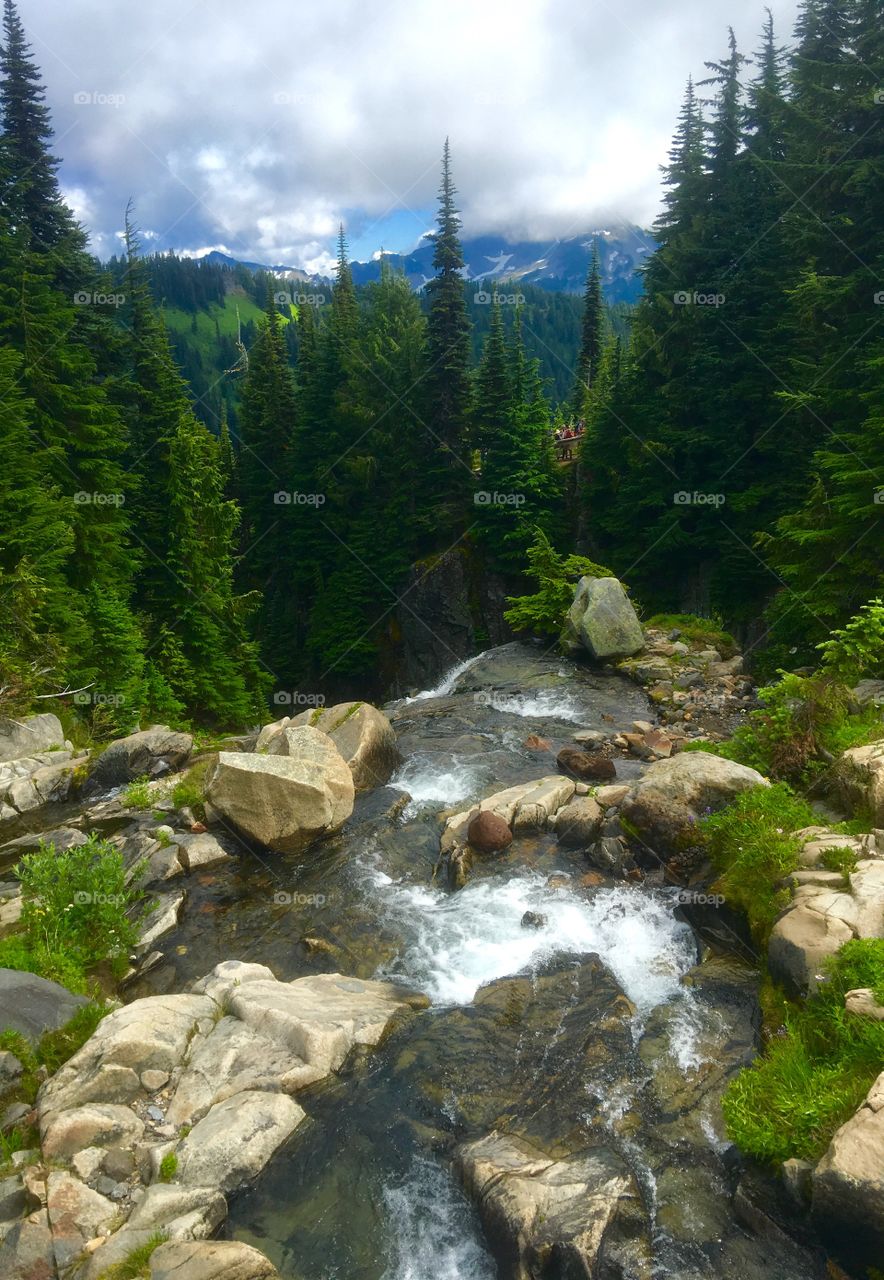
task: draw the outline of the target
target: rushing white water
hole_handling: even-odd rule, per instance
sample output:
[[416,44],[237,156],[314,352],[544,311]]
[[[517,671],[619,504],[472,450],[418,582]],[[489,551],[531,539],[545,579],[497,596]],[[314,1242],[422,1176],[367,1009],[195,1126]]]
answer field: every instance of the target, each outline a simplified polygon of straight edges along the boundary
[[437,686],[431,689],[422,691],[411,697],[406,697],[401,700],[401,705],[407,705],[419,701],[446,696],[451,692],[458,678],[470,668],[483,654],[479,654],[466,659],[449,669]]
[[478,1232],[464,1229],[473,1212],[464,1195],[434,1162],[426,1159],[416,1159],[407,1179],[399,1185],[387,1188],[383,1194],[391,1240],[391,1258],[382,1280],[490,1280],[494,1280],[497,1270],[490,1256],[479,1241]]
[[477,695],[486,704],[498,711],[531,719],[539,719],[583,723],[586,718],[586,708],[580,706],[570,693],[564,689],[544,689],[532,693],[512,694],[490,692]]
[[475,766],[468,757],[456,757],[441,753],[414,753],[397,771],[390,780],[388,786],[406,792],[412,797],[404,815],[409,819],[427,808],[442,809],[476,797],[480,783]]
[[[695,944],[689,927],[673,918],[671,904],[665,895],[627,887],[600,889],[589,899],[565,889],[548,887],[542,876],[529,872],[492,880],[478,880],[452,895],[424,885],[398,883],[376,868],[370,872],[373,891],[409,942],[391,969],[391,974],[418,987],[439,1004],[468,1004],[482,984],[516,973],[562,952],[598,953],[642,1015],[680,991],[679,977],[696,961]],[[520,922],[527,909],[545,914],[548,924],[540,929],[525,929]]]

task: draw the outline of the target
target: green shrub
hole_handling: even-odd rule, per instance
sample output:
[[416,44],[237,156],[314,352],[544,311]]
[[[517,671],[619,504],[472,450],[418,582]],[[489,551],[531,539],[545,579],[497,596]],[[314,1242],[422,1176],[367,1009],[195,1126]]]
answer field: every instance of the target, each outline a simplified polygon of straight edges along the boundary
[[758,697],[763,707],[750,713],[747,723],[741,725],[730,739],[709,748],[719,755],[756,769],[768,776],[806,787],[830,767],[832,758],[849,748],[872,740],[881,734],[881,716],[873,709],[855,716],[849,713],[850,695],[848,687],[826,674],[805,677],[782,671],[778,681],[759,690]]
[[171,796],[174,806],[179,809],[186,807],[197,809],[202,806],[205,796],[205,780],[211,760],[208,756],[195,764],[188,770],[185,776],[176,783],[172,791]]
[[677,629],[682,633],[682,639],[687,643],[700,644],[704,647],[714,648],[726,659],[734,656],[738,651],[738,647],[732,635],[723,628],[719,620],[704,618],[689,614],[664,614],[655,615],[648,620],[647,626],[668,632]]
[[747,1153],[761,1160],[779,1162],[792,1157],[815,1160],[824,1152],[836,1129],[853,1114],[884,1067],[884,1023],[845,1012],[844,996],[850,989],[870,987],[884,995],[884,940],[850,940],[826,965],[826,978],[817,994],[801,1005],[789,1007],[781,1033],[772,1039],[765,1054],[740,1073],[727,1089],[722,1105],[729,1135]]
[[849,685],[856,684],[862,677],[881,678],[884,674],[884,604],[880,598],[875,598],[867,603],[843,628],[833,631],[830,639],[816,647],[822,652],[823,668],[835,678]]
[[24,856],[13,870],[21,882],[22,898],[21,933],[0,943],[0,966],[35,972],[79,992],[87,990],[87,974],[101,963],[110,962],[114,974],[125,969],[127,953],[136,941],[145,894],[136,886],[142,867],[135,867],[129,883],[120,850],[93,834],[84,844],[61,851],[42,843],[36,852]]
[[154,1251],[169,1238],[166,1232],[161,1231],[152,1235],[149,1240],[129,1253],[123,1260],[102,1271],[98,1280],[145,1280],[150,1274],[149,1261]]
[[847,876],[855,870],[858,858],[854,849],[844,846],[831,846],[824,849],[820,857],[821,864],[828,870],[841,873]]
[[790,891],[782,885],[783,878],[799,866],[800,843],[792,833],[816,822],[816,815],[808,803],[796,795],[783,783],[768,787],[760,786],[744,792],[728,807],[703,819],[700,825],[700,835],[719,874],[716,889],[724,894],[730,904],[744,912],[759,948],[765,946],[775,920],[789,899]]
[[150,779],[145,775],[128,784],[122,793],[122,802],[129,808],[143,810],[150,808],[152,803],[152,793],[150,787]]
[[168,1152],[163,1158],[160,1164],[159,1173],[159,1180],[166,1183],[171,1182],[177,1172],[178,1166],[177,1155],[173,1152]]
[[528,564],[527,575],[538,583],[538,590],[535,594],[507,599],[511,607],[503,615],[515,631],[529,631],[541,635],[558,636],[574,596],[576,582],[581,576],[598,577],[614,576],[610,570],[583,557],[572,555],[563,556],[557,553],[542,530],[537,528],[532,546],[527,553]]

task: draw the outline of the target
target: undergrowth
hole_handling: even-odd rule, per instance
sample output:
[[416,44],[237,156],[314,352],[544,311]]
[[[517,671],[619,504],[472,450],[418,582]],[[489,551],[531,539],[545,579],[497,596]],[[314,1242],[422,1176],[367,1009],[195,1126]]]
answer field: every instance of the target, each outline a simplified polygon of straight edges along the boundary
[[824,1153],[835,1131],[857,1110],[875,1079],[884,1068],[884,1022],[848,1013],[844,1007],[845,992],[858,988],[872,988],[879,1000],[884,999],[884,939],[856,939],[845,944],[825,965],[826,977],[817,994],[798,1004],[786,1004],[780,1031],[771,1038],[764,1054],[735,1078],[725,1093],[722,1105],[729,1135],[743,1151],[763,1161],[781,1162],[792,1157],[815,1161]]

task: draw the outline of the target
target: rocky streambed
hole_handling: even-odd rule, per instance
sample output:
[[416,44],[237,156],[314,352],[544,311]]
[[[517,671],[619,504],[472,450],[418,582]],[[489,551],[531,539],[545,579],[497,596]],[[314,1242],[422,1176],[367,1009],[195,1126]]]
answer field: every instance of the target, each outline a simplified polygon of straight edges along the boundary
[[[43,1141],[97,1148],[120,1145],[101,1130],[72,1139],[59,1118],[74,1107],[117,1106],[132,1112],[147,1168],[121,1179],[137,1208],[122,1231],[151,1230],[164,1219],[158,1201],[176,1195],[181,1240],[211,1234],[258,1249],[288,1280],[484,1280],[490,1277],[706,1280],[823,1280],[826,1262],[777,1184],[748,1172],[723,1133],[718,1100],[728,1080],[757,1050],[756,971],[738,955],[711,952],[700,943],[660,865],[609,874],[547,822],[524,830],[499,854],[474,860],[463,886],[453,891],[439,869],[444,821],[495,793],[557,773],[556,758],[580,734],[608,744],[620,734],[627,750],[608,749],[612,786],[635,783],[647,765],[629,737],[654,714],[643,689],[623,676],[512,643],[460,665],[437,688],[387,707],[401,760],[387,784],[357,794],[352,816],[340,831],[306,850],[279,854],[248,844],[222,823],[209,832],[228,857],[168,870],[176,922],[153,941],[151,960],[123,988],[128,1010],[149,1013],[155,1039],[113,1030],[98,1057],[92,1041],[41,1094]],[[195,1276],[268,1274],[244,1251],[241,1272],[185,1259]],[[157,1178],[162,1157],[177,1157],[168,1190]],[[100,1275],[93,1240],[91,1261],[69,1274]],[[102,802],[108,830],[120,822],[112,800]],[[70,1261],[88,1240],[73,1231]],[[154,1039],[164,1043],[163,1062],[152,1062]],[[168,1274],[189,1275],[175,1255]],[[601,806],[599,831],[615,817]]]

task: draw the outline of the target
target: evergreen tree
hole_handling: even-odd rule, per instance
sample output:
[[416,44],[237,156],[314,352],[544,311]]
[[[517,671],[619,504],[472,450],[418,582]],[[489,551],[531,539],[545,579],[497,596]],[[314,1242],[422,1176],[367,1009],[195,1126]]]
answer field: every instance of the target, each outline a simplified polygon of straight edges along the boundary
[[586,285],[581,345],[576,366],[571,405],[573,415],[579,419],[585,417],[587,395],[598,374],[605,342],[605,310],[602,292],[598,243],[594,239]]
[[25,235],[36,252],[50,252],[67,242],[82,250],[83,240],[72,214],[61,198],[57,178],[58,161],[50,152],[52,129],[39,69],[35,65],[14,0],[4,0],[2,46],[0,50],[0,116],[3,120],[0,144],[0,203],[7,214],[12,230]]
[[456,190],[451,173],[450,146],[447,138],[443,152],[440,198],[433,262],[437,275],[425,286],[429,301],[424,411],[426,460],[422,488],[423,524],[427,543],[447,544],[462,530],[472,481],[468,442],[470,399],[469,360],[469,326],[463,283],[464,260],[460,239],[460,219],[455,203]]

